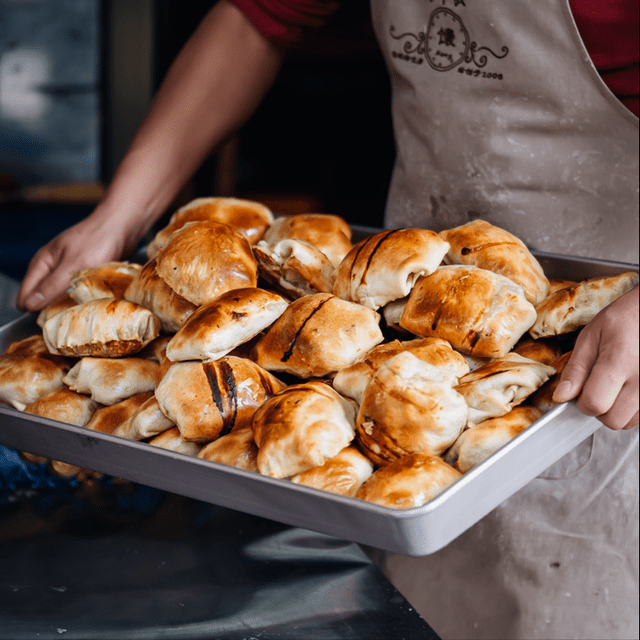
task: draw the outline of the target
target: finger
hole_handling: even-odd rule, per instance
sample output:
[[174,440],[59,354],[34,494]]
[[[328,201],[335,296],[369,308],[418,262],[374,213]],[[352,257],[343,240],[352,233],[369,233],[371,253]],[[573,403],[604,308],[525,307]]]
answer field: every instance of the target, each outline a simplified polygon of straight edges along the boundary
[[619,412],[628,405],[627,411],[624,422],[616,428],[621,428],[633,415],[630,393],[626,393],[623,397],[619,397],[627,380],[625,372],[621,371],[617,363],[603,355],[596,362],[584,386],[578,401],[578,408],[587,415],[604,417],[611,411],[615,404],[619,403],[615,418],[620,419]]
[[553,395],[553,400],[559,404],[567,402],[579,396],[589,377],[590,373],[598,358],[599,336],[597,332],[584,329],[578,338],[572,355],[562,374],[560,382]]
[[[44,248],[38,251],[31,260],[24,278],[23,278],[16,302],[19,308],[33,310],[33,305],[32,298],[39,293],[38,286],[42,280],[46,278],[51,272],[55,265],[55,260],[49,251]],[[42,293],[39,294],[44,299]]]
[[48,304],[68,289],[71,273],[71,269],[58,265],[46,276],[38,284],[36,290],[26,301],[25,307],[30,311],[38,311]]
[[[637,393],[633,393],[633,384],[626,383],[620,392],[610,410],[597,415],[598,419],[607,427],[614,430],[620,430],[633,427],[637,422],[638,411],[637,398]],[[636,419],[635,424],[630,424]]]
[[639,425],[640,421],[640,417],[638,412],[637,410],[633,418],[625,425],[624,430],[631,430],[635,428]]

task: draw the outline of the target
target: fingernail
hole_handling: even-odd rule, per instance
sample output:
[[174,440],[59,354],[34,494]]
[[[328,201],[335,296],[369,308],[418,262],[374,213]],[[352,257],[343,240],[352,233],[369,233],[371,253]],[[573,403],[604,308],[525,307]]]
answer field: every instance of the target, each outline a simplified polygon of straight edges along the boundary
[[41,293],[37,292],[31,296],[26,300],[25,306],[32,311],[37,309],[41,307],[41,304],[44,299],[44,297]]
[[567,380],[560,383],[555,391],[553,395],[553,399],[555,402],[562,403],[567,401],[571,399],[572,385],[570,381]]

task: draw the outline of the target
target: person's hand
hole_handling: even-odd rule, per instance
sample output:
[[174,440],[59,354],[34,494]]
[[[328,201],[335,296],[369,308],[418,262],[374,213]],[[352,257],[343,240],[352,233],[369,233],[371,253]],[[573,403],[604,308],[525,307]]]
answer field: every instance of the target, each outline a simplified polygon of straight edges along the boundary
[[576,343],[573,355],[564,372],[554,396],[555,401],[561,403],[577,398],[580,410],[587,415],[596,417],[605,425],[613,430],[631,429],[638,425],[639,419],[639,329],[639,296],[637,288],[622,297],[598,314],[594,320],[582,330]]
[[127,249],[125,238],[117,226],[106,224],[90,216],[59,234],[47,244],[38,250],[31,260],[17,297],[17,306],[21,309],[31,311],[39,311],[68,288],[72,272],[91,266],[96,266],[122,257]]

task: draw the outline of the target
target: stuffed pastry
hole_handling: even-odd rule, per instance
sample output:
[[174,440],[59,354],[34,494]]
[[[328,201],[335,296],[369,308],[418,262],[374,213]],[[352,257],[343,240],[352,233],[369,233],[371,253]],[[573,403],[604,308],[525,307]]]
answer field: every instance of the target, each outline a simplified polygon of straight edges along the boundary
[[198,454],[198,457],[204,459],[236,468],[254,472],[258,472],[257,459],[258,449],[255,443],[251,427],[249,426],[231,432],[204,446]]
[[90,267],[73,273],[70,280],[69,296],[79,304],[92,300],[108,298],[120,299],[124,298],[124,293],[128,286],[141,270],[141,265],[124,262],[110,262],[94,267]]

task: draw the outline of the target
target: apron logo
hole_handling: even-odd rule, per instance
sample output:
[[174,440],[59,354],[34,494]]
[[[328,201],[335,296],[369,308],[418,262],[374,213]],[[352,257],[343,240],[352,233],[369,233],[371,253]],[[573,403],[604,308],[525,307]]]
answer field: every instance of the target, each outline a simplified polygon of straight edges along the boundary
[[[392,57],[416,64],[422,64],[426,60],[431,67],[437,71],[444,72],[449,71],[464,63],[475,65],[476,69],[460,67],[458,72],[477,77],[481,76],[494,79],[502,79],[501,74],[490,74],[481,71],[487,64],[489,60],[487,53],[499,60],[505,58],[509,52],[508,47],[503,46],[499,55],[487,47],[479,47],[477,42],[471,40],[469,33],[461,18],[449,8],[441,7],[434,10],[429,19],[427,29],[416,34],[411,32],[396,35],[394,25],[390,27],[390,37],[402,43],[402,52],[392,51]],[[464,4],[464,0],[453,0],[458,4]]]

